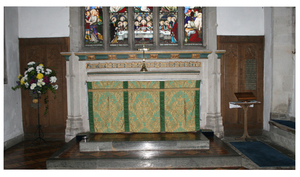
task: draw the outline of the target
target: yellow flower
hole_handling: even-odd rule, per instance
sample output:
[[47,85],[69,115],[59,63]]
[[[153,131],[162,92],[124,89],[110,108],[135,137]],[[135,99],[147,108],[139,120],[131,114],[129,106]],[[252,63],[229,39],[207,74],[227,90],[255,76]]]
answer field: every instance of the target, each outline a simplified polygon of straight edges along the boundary
[[44,65],[42,64],[40,64],[38,65],[44,67]]
[[37,74],[36,78],[38,79],[42,79],[43,78],[43,74],[42,73],[38,73],[40,74]]
[[22,85],[26,84],[25,83],[23,79],[25,78],[23,78],[20,80],[20,84]]
[[20,73],[20,75],[18,77],[19,80],[23,77]]

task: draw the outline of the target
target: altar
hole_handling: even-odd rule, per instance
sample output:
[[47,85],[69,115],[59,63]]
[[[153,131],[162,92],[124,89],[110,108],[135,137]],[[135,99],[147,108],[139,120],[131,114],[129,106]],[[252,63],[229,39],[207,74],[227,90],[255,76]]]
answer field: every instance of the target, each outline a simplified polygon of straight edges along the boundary
[[[219,59],[225,51],[200,51],[149,51],[143,56],[142,52],[138,51],[110,52],[99,52],[95,53],[81,52],[76,53],[72,52],[62,52],[61,54],[66,58],[67,66],[66,71],[68,106],[68,117],[66,123],[66,135],[65,139],[67,142],[74,138],[78,133],[86,132],[93,133],[166,133],[197,132],[201,129],[211,129],[217,136],[222,135],[223,130],[222,119],[220,112],[220,104]],[[148,71],[144,72],[140,71],[143,65],[143,58],[146,58],[145,65]]]
[[118,133],[122,132],[143,133],[172,132],[183,132],[200,131],[200,121],[199,112],[200,108],[199,104],[200,96],[200,80],[173,80],[171,81],[101,81],[87,82],[88,92],[88,102],[90,129],[90,132],[95,133]]

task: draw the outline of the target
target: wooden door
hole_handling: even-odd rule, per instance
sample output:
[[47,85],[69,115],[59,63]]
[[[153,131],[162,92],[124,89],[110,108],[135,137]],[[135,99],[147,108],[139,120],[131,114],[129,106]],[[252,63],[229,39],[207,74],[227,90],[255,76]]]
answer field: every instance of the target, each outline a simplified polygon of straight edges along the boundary
[[[58,88],[56,92],[56,99],[54,99],[54,94],[50,91],[47,92],[49,102],[48,103],[48,113],[44,116],[45,107],[44,100],[46,95],[42,95],[40,100],[41,106],[39,109],[40,121],[44,135],[44,139],[64,139],[65,133],[67,114],[67,104],[66,73],[66,62],[64,57],[59,52],[69,52],[69,38],[23,38],[19,40],[19,49],[20,73],[23,75],[28,62],[33,61],[37,62],[42,63],[47,67],[51,67],[56,73]],[[21,94],[22,96],[22,109],[23,119],[24,137],[27,139],[32,139],[35,137],[34,135],[37,129],[38,121],[38,110],[31,107],[32,99],[29,95],[28,90],[22,90]]]
[[263,72],[264,50],[264,36],[218,36],[218,50],[226,50],[226,53],[222,56],[221,63],[221,111],[223,119],[224,131],[225,136],[237,136],[243,134],[243,109],[229,109],[229,102],[237,101],[234,92],[253,92],[257,99],[262,104],[260,104],[248,109],[248,129],[249,135],[259,135],[262,133],[263,123]]

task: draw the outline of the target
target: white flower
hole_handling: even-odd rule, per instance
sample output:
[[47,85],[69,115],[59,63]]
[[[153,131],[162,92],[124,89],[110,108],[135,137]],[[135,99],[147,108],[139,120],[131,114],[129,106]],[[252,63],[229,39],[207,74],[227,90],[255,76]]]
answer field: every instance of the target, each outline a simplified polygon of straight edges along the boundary
[[53,83],[54,83],[58,80],[57,79],[55,76],[51,76],[50,78],[50,82]]
[[45,74],[48,75],[52,73],[52,70],[47,68]]
[[36,63],[33,61],[30,62],[26,65],[30,66],[28,65],[34,65]]
[[26,81],[25,83],[25,87],[28,88],[29,86],[29,85]]
[[52,86],[56,91],[58,89],[58,85],[52,85]]
[[37,74],[38,73],[44,73],[44,69],[43,66],[40,65],[36,67]]
[[32,67],[30,67],[27,71],[28,72],[30,72],[35,69]]
[[41,67],[40,65],[36,67],[37,74],[38,73],[44,73],[44,69],[42,65]]
[[37,83],[37,86],[41,87],[46,84],[45,83],[44,81],[43,83],[43,79],[39,79]]
[[27,74],[23,77],[23,81],[26,81],[28,76]]
[[30,87],[31,90],[34,90],[36,86],[35,82],[34,84],[33,82]]

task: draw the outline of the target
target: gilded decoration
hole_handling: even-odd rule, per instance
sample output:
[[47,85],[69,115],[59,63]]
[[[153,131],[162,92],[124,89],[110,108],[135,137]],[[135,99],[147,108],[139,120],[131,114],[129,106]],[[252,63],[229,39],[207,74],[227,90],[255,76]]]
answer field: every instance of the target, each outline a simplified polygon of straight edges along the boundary
[[133,55],[128,55],[128,59],[137,59],[136,54],[131,54]]
[[175,59],[179,58],[179,54],[171,54],[171,59]]
[[95,60],[95,55],[87,55],[87,60]]
[[158,59],[158,54],[150,54],[150,59]]
[[192,54],[192,58],[200,58],[200,54]]
[[[201,62],[195,61],[176,61],[174,62],[146,62],[146,67],[149,68],[160,68],[181,67],[201,67]],[[128,62],[122,63],[111,63],[104,62],[106,63],[86,63],[86,69],[91,69],[110,68],[141,68],[142,66],[142,62],[136,62],[126,63]]]
[[108,55],[108,59],[117,59],[116,55]]

